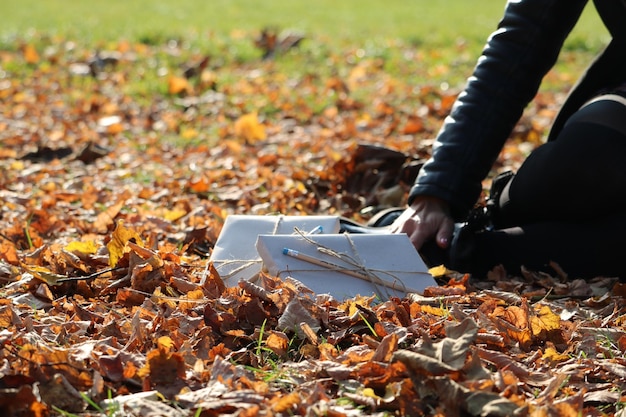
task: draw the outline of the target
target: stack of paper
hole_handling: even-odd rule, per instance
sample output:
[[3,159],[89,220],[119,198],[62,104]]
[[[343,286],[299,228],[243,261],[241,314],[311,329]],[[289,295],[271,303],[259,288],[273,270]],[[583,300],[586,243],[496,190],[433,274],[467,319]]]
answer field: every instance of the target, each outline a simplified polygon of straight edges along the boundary
[[425,288],[436,284],[428,269],[405,234],[335,234],[333,235],[299,236],[259,235],[257,243],[257,249],[269,273],[275,276],[295,278],[317,293],[329,293],[341,299],[358,295],[367,295],[376,294],[385,300],[391,296],[402,297],[411,292],[422,293]]
[[227,286],[234,286],[242,279],[255,279],[264,267],[272,275],[282,278],[291,277],[299,281],[318,294],[328,293],[339,299],[362,295],[366,296],[375,294],[384,299],[394,296],[403,298],[408,292],[421,293],[425,288],[436,284],[427,267],[405,234],[357,234],[339,233],[339,218],[332,216],[252,216],[234,215],[227,218],[210,259]]
[[255,245],[258,235],[263,234],[276,234],[289,235],[295,233],[296,229],[300,230],[304,233],[338,233],[340,226],[338,216],[290,216],[230,215],[226,219],[221,232],[211,254],[210,260],[227,286],[234,286],[242,279],[250,280],[256,277],[262,269],[262,260],[257,252]]

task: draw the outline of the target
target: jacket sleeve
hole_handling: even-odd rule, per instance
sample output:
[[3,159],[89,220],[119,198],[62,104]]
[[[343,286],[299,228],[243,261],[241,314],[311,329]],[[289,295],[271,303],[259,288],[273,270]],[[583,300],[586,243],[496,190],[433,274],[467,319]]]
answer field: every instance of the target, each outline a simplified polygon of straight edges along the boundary
[[543,77],[555,63],[564,41],[581,14],[588,0],[509,0],[506,6],[504,15],[495,32],[490,36],[472,75],[468,80],[465,89],[458,97],[449,115],[445,120],[433,147],[431,159],[425,164],[409,194],[409,203],[418,195],[427,195],[441,198],[450,204],[454,219],[462,219],[475,203],[481,191],[481,183],[488,173],[524,109],[537,92]]

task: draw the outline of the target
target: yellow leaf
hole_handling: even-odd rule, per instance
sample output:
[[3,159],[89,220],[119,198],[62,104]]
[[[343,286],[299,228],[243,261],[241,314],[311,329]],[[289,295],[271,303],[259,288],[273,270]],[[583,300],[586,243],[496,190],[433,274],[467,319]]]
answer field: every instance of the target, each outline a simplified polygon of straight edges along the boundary
[[180,133],[181,137],[182,138],[188,140],[194,139],[198,137],[199,133],[196,129],[190,128],[182,128]]
[[39,266],[22,264],[21,266],[29,273],[40,280],[51,286],[59,285],[58,280],[67,278],[66,276],[54,273],[50,270],[42,266]]
[[558,362],[562,361],[567,360],[569,359],[569,355],[559,353],[556,349],[552,347],[547,347],[542,357],[542,359],[548,360],[552,362]]
[[352,316],[360,311],[359,306],[364,307],[368,307],[372,301],[372,297],[358,296],[345,302],[339,306],[339,309],[346,311],[348,315]]
[[556,314],[547,306],[541,306],[536,316],[531,317],[530,327],[534,336],[539,336],[543,331],[548,332],[560,329],[560,316]]
[[11,168],[12,169],[16,171],[23,170],[25,166],[23,161],[19,160],[17,161],[12,162],[10,166]]
[[174,341],[168,336],[163,336],[158,338],[157,343],[158,348],[168,352],[174,347]]
[[426,314],[430,314],[443,317],[444,316],[445,316],[450,313],[446,311],[439,307],[435,307],[427,305],[421,305],[420,308],[422,312]]
[[181,218],[187,214],[187,211],[179,208],[176,208],[172,210],[167,210],[164,215],[164,218],[169,221],[175,221]]
[[235,122],[234,128],[236,136],[244,140],[248,143],[252,143],[266,139],[266,134],[264,125],[259,122],[256,111],[242,116],[237,120]]
[[134,240],[136,244],[142,245],[143,243],[139,235],[134,231],[126,228],[121,220],[116,224],[116,227],[112,234],[111,241],[106,245],[109,252],[109,265],[114,268],[123,256],[126,246],[129,241]]
[[377,395],[373,389],[368,387],[362,390],[362,394],[363,396],[372,398],[377,399],[381,399],[381,397]]
[[352,69],[349,75],[347,83],[350,90],[357,89],[360,84],[367,79],[367,69],[365,65],[358,65]]
[[448,269],[443,265],[439,265],[441,266],[437,266],[430,268],[428,272],[434,277],[442,277],[449,273]]
[[85,254],[93,254],[97,252],[98,247],[94,241],[86,241],[82,242],[78,241],[68,243],[64,248],[67,252],[77,252]]

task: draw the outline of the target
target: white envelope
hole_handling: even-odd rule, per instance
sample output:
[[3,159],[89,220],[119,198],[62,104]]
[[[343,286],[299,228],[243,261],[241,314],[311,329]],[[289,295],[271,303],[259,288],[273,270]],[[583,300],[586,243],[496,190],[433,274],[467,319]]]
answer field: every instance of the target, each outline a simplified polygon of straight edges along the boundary
[[[328,293],[339,299],[343,299],[360,295],[366,296],[374,294],[385,300],[391,296],[402,297],[411,292],[420,293],[427,287],[437,285],[425,264],[405,234],[330,234],[309,236],[291,235],[259,235],[256,246],[265,266],[270,274],[283,278],[289,276],[298,280],[318,294]],[[311,257],[317,261],[312,263]]]
[[339,216],[295,216],[273,215],[264,216],[260,215],[229,215],[226,219],[209,260],[214,266],[222,279],[227,286],[235,286],[242,279],[251,279],[256,277],[262,269],[262,261],[255,247],[257,236],[261,234],[293,234],[296,228],[307,234],[317,227],[322,227],[320,233],[337,233],[340,227]]

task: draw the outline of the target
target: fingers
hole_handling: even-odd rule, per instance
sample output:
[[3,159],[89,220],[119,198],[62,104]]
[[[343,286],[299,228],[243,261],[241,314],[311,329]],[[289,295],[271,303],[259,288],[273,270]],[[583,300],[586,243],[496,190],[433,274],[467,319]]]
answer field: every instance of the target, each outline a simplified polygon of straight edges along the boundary
[[412,243],[417,250],[420,250],[423,245],[428,239],[432,237],[432,233],[427,223],[421,222],[419,217],[413,218],[408,221],[410,225],[409,230],[407,234]]
[[406,209],[408,210],[400,216],[394,223],[391,229],[393,233],[403,233],[407,234],[410,240],[417,250],[421,249],[422,245],[429,239],[433,237],[437,232],[437,226],[431,222],[423,222],[419,215],[410,209]]
[[449,245],[452,238],[454,227],[454,223],[450,217],[446,217],[442,222],[437,233],[436,238],[437,243],[441,248],[446,249]]
[[416,226],[419,222],[419,218],[413,208],[409,207],[398,217],[390,227],[390,231],[393,233],[405,233],[410,235]]
[[453,234],[454,224],[452,219],[449,215],[449,211],[445,202],[432,198],[423,198],[415,202],[415,203],[401,214],[391,227],[391,231],[395,233],[406,233],[417,250],[421,249],[425,242],[431,239],[435,239],[438,246],[444,249],[448,247]]

